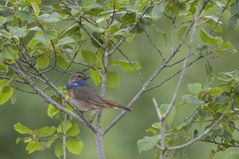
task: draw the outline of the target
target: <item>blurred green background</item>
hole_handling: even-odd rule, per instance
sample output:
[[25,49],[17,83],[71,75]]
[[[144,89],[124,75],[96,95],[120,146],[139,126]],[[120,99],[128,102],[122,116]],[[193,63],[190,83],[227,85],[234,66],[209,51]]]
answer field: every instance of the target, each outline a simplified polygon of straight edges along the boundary
[[[168,103],[174,91],[177,81],[177,77],[164,85],[164,86],[144,94],[134,105],[133,111],[128,113],[105,137],[105,151],[108,159],[149,159],[154,157],[154,151],[138,153],[136,144],[137,140],[143,138],[145,131],[153,123],[157,121],[157,117],[152,102],[152,98],[155,97],[159,103]],[[25,145],[21,143],[16,145],[16,139],[19,135],[14,131],[13,126],[15,123],[20,122],[29,127],[35,129],[45,126],[57,123],[57,121],[48,117],[46,113],[47,105],[42,99],[36,96],[17,91],[15,91],[17,97],[17,101],[15,105],[11,105],[10,102],[0,107],[0,159],[41,159],[43,158],[50,159],[55,159],[53,148],[42,152],[36,152],[29,155],[25,150]],[[139,60],[142,66],[141,72],[146,80],[153,71],[160,63],[157,53],[147,40],[145,34],[141,34],[131,43],[125,43],[121,48],[130,58]],[[111,99],[126,105],[129,101],[141,87],[141,82],[135,73],[127,73],[121,72],[121,81],[119,89],[107,89],[107,98]],[[226,53],[219,56],[214,59],[210,60],[214,73],[239,69],[238,63],[239,55],[235,54]],[[80,135],[84,143],[84,148],[82,154],[78,156],[72,154],[69,158],[74,159],[78,158],[87,159],[96,159],[96,152],[93,133],[88,128],[81,124],[81,131]],[[189,159],[205,159],[209,158],[209,152],[214,146],[209,144],[201,143],[196,144],[180,151],[183,156],[183,153],[187,154]],[[204,61],[202,60],[188,69],[184,84],[189,83],[198,82],[203,83],[206,79],[206,75],[204,65]],[[229,30],[225,24],[224,28],[223,37],[231,42],[238,51],[239,49],[239,29],[238,25],[234,30]],[[174,123],[176,125],[182,122],[185,116],[194,109],[189,106],[186,106],[177,108],[177,114]],[[116,116],[119,110],[105,110],[103,113],[103,127]],[[224,152],[216,154],[214,159],[226,159],[230,153],[232,159],[239,159],[234,153],[239,150],[232,148]],[[149,33],[152,39],[157,45],[162,46],[163,41],[161,36],[150,30]],[[163,72],[154,83],[158,83],[164,79],[179,67],[175,67],[167,72]],[[67,81],[68,76],[66,75],[59,85],[64,85]],[[186,90],[185,84],[183,86],[180,93],[184,93]],[[224,21],[227,22],[229,15],[225,15]],[[78,69],[72,67],[72,71]],[[168,28],[166,23],[164,27]],[[167,50],[167,47],[162,50]]]

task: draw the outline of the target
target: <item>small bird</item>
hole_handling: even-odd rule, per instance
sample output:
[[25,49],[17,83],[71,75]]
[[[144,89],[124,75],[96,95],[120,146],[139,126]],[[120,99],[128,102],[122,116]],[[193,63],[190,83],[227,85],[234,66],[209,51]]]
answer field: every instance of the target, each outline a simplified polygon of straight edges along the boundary
[[100,110],[104,108],[120,108],[125,110],[130,111],[130,109],[122,105],[116,103],[112,101],[108,100],[104,98],[93,88],[88,84],[87,83],[87,79],[90,77],[86,76],[83,72],[76,72],[70,77],[69,82],[68,84],[67,82],[66,88],[68,92],[68,95],[71,102],[79,111],[84,112],[88,112],[98,110]]

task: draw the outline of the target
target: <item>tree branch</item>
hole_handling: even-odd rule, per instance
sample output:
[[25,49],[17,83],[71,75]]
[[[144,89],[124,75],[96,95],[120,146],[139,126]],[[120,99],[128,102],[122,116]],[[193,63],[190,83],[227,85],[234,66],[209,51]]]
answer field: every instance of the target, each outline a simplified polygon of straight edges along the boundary
[[169,114],[170,114],[172,110],[177,97],[179,92],[179,90],[182,84],[186,70],[189,58],[192,53],[192,47],[195,37],[195,32],[198,25],[200,13],[200,10],[201,0],[200,0],[198,4],[198,8],[196,14],[193,19],[194,23],[193,27],[192,28],[192,35],[188,44],[188,53],[186,54],[182,69],[181,74],[179,78],[179,80],[175,90],[175,92],[168,107],[166,112],[163,114],[163,118],[166,119]]
[[21,78],[29,84],[29,86],[31,86],[33,90],[47,102],[53,105],[60,110],[64,112],[68,115],[75,119],[76,119],[81,122],[88,127],[94,132],[96,132],[96,129],[94,125],[93,125],[88,121],[84,118],[81,117],[81,116],[74,113],[69,110],[62,105],[58,103],[51,98],[46,94],[39,88],[35,85],[33,81],[27,76],[18,68],[16,68],[11,65],[8,66],[15,72],[15,73],[19,75],[20,79]]

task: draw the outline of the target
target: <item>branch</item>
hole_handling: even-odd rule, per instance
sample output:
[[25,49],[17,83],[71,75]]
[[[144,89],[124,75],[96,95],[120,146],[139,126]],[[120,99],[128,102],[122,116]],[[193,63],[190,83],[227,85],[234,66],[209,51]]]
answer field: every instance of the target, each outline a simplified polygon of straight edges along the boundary
[[[98,159],[105,159],[104,147],[104,143],[103,136],[100,125],[102,116],[102,110],[99,110],[96,115],[96,124],[95,124],[98,130],[95,134],[96,144],[97,151],[98,155]],[[108,61],[107,46],[104,50],[104,53],[102,59],[103,66],[104,70],[102,74],[101,75],[102,80],[101,89],[101,96],[104,96],[106,92],[106,85],[108,69]]]
[[202,142],[216,144],[214,145],[219,145],[227,148],[234,147],[238,148],[239,146],[239,145],[233,145],[228,143],[227,145],[227,143],[223,143],[212,140],[208,140],[202,139],[200,141]]
[[160,159],[164,159],[166,147],[165,146],[165,138],[166,136],[165,131],[166,133],[165,121],[162,114],[161,113],[157,102],[155,98],[153,98],[153,102],[158,116],[160,124],[160,148],[162,149],[159,149],[163,152],[160,153]]
[[151,45],[154,47],[152,48],[156,48],[155,49],[159,54],[163,61],[164,61],[164,59],[163,54],[160,50],[154,43],[151,39],[150,36],[144,28],[144,32]]
[[178,95],[179,91],[183,81],[187,66],[189,58],[192,53],[192,47],[195,37],[195,32],[198,25],[200,13],[200,9],[199,9],[201,4],[201,0],[200,0],[198,6],[198,8],[196,14],[193,19],[194,23],[193,27],[192,28],[192,35],[188,44],[188,53],[186,54],[182,69],[177,86],[176,87],[175,92],[168,107],[166,112],[163,114],[163,118],[165,118],[166,119],[169,114],[170,114],[174,106],[174,104]]
[[[127,106],[127,107],[131,108],[135,101],[137,101],[140,96],[144,93],[150,84],[159,74],[167,65],[170,60],[177,54],[185,41],[187,36],[188,36],[190,32],[194,22],[193,23],[193,20],[188,29],[185,33],[176,47],[172,52],[163,62],[155,71],[148,79],[143,85],[142,87],[130,101]],[[105,128],[104,133],[105,135],[122,117],[128,112],[123,110],[109,125]]]
[[198,136],[183,144],[175,146],[169,147],[168,146],[167,150],[171,151],[184,148],[192,144],[193,144],[198,141],[209,133],[214,127],[218,125],[219,122],[223,119],[227,112],[231,107],[231,105],[226,108],[226,109],[218,119],[208,128],[202,133]]
[[228,0],[225,7],[223,9],[220,15],[220,16],[215,24],[210,31],[210,35],[216,27],[220,22],[225,11],[229,5],[231,1],[232,0]]
[[134,70],[137,74],[141,81],[142,82],[144,82],[143,76],[142,75],[135,67],[133,63],[128,56],[124,54],[122,50],[119,48],[117,48],[117,49],[124,58],[125,56],[125,58],[129,63]]
[[63,159],[66,159],[66,137],[67,139],[66,132],[66,126],[67,118],[67,114],[64,114],[64,119],[62,127],[63,130],[61,131],[63,132],[62,141],[63,145],[62,143],[63,153]]
[[47,102],[53,105],[60,110],[64,112],[68,115],[75,119],[76,119],[84,124],[88,127],[93,131],[95,132],[96,130],[96,128],[88,121],[79,115],[76,114],[72,112],[66,108],[62,105],[53,100],[53,99],[46,94],[39,88],[35,85],[31,79],[27,76],[18,68],[16,68],[11,65],[8,66],[15,72],[15,73],[19,75],[20,79],[21,78],[31,86],[33,90]]
[[[186,38],[189,34],[193,26],[194,22],[195,21],[192,21],[188,29],[183,36],[176,47],[172,52],[163,62],[155,71],[148,79],[144,84],[142,87],[130,101],[127,106],[129,109],[133,105],[135,101],[137,101],[139,97],[143,94],[148,87],[149,85],[159,74],[166,66],[169,62],[179,51],[186,39]],[[104,130],[104,134],[106,134],[115,124],[119,122],[119,120],[128,112],[124,110],[116,117],[116,118],[112,120]],[[208,1],[205,1],[199,12],[199,17],[205,7],[209,1],[210,0],[206,0]]]
[[[153,89],[159,88],[160,87],[166,82],[170,80],[180,73],[182,70],[182,68],[167,78],[157,85],[149,88],[144,91],[147,92]],[[187,68],[188,67],[199,61],[201,59],[205,57],[206,56],[199,56],[199,57],[195,59],[189,63],[187,64]],[[212,51],[211,55],[213,53]]]
[[[153,4],[153,0],[150,0],[150,1],[143,11],[142,14],[137,17],[135,24],[128,28],[130,29],[128,29],[130,33],[136,26],[137,26],[140,21],[144,16]],[[108,52],[109,55],[113,54],[121,45],[124,41],[125,41],[126,37],[122,37],[119,41],[114,47],[112,50]]]

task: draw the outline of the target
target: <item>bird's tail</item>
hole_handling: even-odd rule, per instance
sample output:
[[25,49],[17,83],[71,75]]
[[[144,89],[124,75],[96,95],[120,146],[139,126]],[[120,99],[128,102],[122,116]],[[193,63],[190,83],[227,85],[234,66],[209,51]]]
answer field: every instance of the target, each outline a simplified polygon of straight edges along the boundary
[[123,109],[129,111],[131,111],[131,109],[125,106],[121,105],[115,105],[115,107]]
[[131,111],[131,109],[123,105],[121,105],[115,102],[109,100],[103,99],[104,106],[114,108],[118,108],[123,109],[127,111]]

